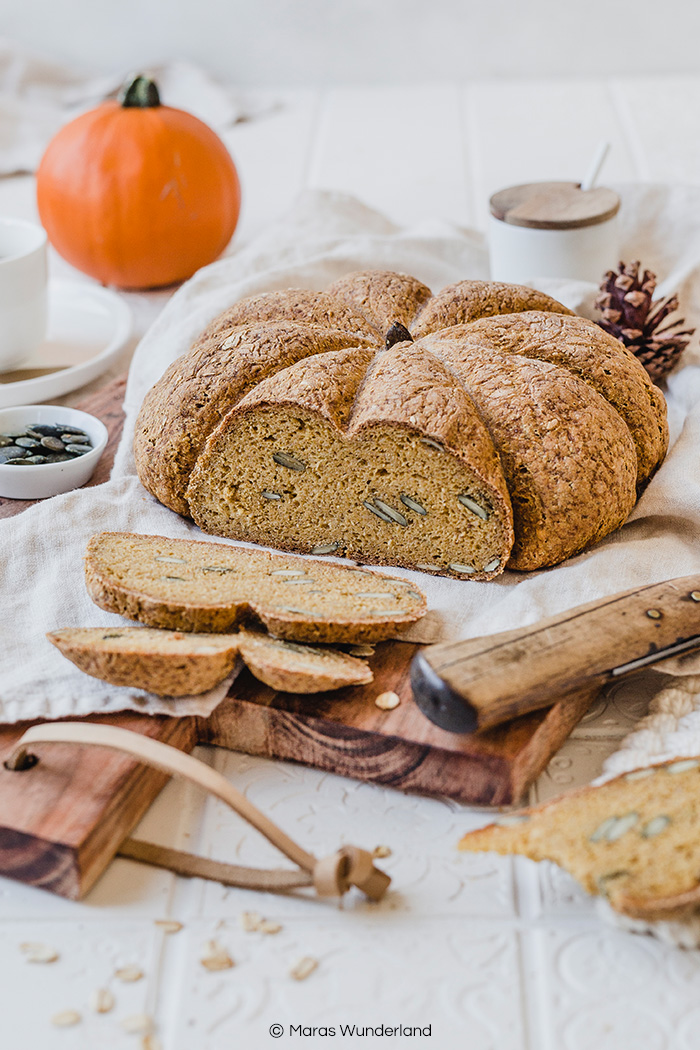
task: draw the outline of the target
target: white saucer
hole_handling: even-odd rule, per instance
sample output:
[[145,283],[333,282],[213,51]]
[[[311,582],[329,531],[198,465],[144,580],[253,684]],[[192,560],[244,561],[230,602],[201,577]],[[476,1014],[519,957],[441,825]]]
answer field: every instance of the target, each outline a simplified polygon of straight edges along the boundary
[[48,284],[48,324],[47,337],[20,368],[0,374],[0,408],[45,402],[81,387],[104,372],[122,350],[130,334],[132,325],[131,311],[124,301],[107,289],[74,282],[56,280]]

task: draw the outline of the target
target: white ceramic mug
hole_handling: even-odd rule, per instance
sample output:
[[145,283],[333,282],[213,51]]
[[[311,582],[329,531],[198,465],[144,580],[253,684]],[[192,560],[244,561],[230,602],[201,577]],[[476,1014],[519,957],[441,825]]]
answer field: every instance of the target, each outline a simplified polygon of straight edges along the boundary
[[42,227],[32,222],[0,216],[0,371],[11,369],[26,359],[45,337],[47,321],[47,236]]

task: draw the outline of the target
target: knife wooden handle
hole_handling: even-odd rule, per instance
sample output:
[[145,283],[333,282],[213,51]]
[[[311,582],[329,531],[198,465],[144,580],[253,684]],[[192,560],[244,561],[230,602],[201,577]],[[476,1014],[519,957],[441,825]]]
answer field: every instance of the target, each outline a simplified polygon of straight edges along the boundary
[[654,584],[641,586],[573,609],[522,629],[459,642],[433,645],[417,653],[410,672],[415,701],[426,716],[442,728],[459,733],[473,733],[550,705],[567,692],[586,685],[601,685],[610,680],[613,669],[664,648],[700,634],[700,574]]

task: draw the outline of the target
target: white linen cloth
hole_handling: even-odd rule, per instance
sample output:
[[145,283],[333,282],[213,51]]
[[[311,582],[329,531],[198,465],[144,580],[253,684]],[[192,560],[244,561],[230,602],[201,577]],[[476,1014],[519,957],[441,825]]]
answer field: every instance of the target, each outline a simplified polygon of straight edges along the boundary
[[[115,97],[132,71],[117,71],[111,75],[95,76],[86,71],[41,58],[8,39],[0,37],[0,177],[35,171],[49,141],[63,124],[106,99]],[[203,69],[188,62],[178,61],[149,67],[142,71],[156,79],[163,104],[189,111],[220,133],[237,122],[254,118],[274,105],[260,100],[253,101],[241,91],[220,83]]]
[[[171,703],[102,684],[77,671],[43,638],[46,631],[62,627],[115,624],[117,618],[96,608],[86,596],[81,560],[89,536],[103,528],[178,536],[200,536],[198,528],[155,502],[136,479],[131,447],[135,417],[145,392],[217,312],[247,294],[292,286],[322,288],[347,271],[371,267],[398,269],[415,275],[436,290],[458,278],[487,276],[486,254],[480,235],[438,221],[404,231],[350,197],[307,191],[291,214],[244,248],[200,271],[173,296],[138,348],[131,367],[125,402],[126,422],[111,481],[107,484],[47,500],[0,524],[0,593],[2,600],[0,722],[40,717],[53,718],[128,707],[149,711],[173,710]],[[431,612],[426,622],[407,635],[421,640],[456,639],[508,629],[642,582],[658,581],[700,570],[700,471],[696,462],[700,422],[700,373],[696,346],[668,385],[673,447],[625,526],[595,548],[549,571],[527,574],[506,573],[492,582],[473,583],[390,570],[412,578],[427,593]],[[690,268],[691,241],[700,266],[700,190],[671,191],[656,187],[625,188],[625,256],[667,266],[673,256],[684,261],[679,278],[687,320],[700,319],[700,275]],[[216,700],[212,697],[179,702],[180,710],[208,711]],[[695,228],[687,220],[697,215]],[[675,253],[667,244],[675,238]]]

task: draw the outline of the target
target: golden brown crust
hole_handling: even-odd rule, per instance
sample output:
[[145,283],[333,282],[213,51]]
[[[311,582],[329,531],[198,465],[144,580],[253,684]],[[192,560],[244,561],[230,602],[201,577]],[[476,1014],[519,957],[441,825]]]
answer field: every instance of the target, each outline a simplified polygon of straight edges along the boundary
[[217,337],[235,327],[263,321],[279,321],[284,320],[344,331],[349,336],[361,336],[377,340],[381,335],[367,317],[348,304],[325,292],[302,289],[290,289],[264,293],[243,299],[216,317],[202,334],[201,340]]
[[218,430],[211,434],[212,445],[216,441],[218,434],[226,431],[232,421],[240,414],[249,412],[260,406],[279,404],[294,404],[319,414],[340,430],[346,426],[358,391],[375,356],[375,350],[360,348],[344,350],[333,350],[299,362],[294,365],[258,384],[220,424]]
[[328,294],[342,299],[367,317],[376,327],[380,333],[385,333],[395,323],[403,324],[406,328],[410,327],[419,311],[431,297],[430,289],[415,278],[406,274],[375,270],[354,272],[338,280],[328,288]]
[[239,636],[240,654],[252,674],[271,688],[287,692],[310,694],[370,683],[373,679],[373,675],[366,661],[348,655],[333,649],[320,649],[274,638],[258,632],[242,631]]
[[171,364],[161,379],[146,395],[136,422],[134,445],[136,467],[142,484],[163,503],[180,514],[189,515],[189,508],[185,495],[191,471],[208,437],[228,411],[259,382],[297,362],[337,348],[360,345],[367,340],[344,332],[295,323],[274,321],[222,329],[217,337],[211,337],[196,344],[191,351]]
[[500,457],[513,507],[515,540],[509,566],[524,571],[558,563],[608,534],[624,522],[636,500],[637,455],[628,428],[617,412],[596,392],[570,372],[547,363],[471,346],[452,336],[449,329],[425,338],[419,343],[434,352],[466,386],[478,407]]
[[643,485],[652,475],[664,458],[668,445],[668,430],[665,401],[659,389],[653,384],[641,363],[620,341],[607,333],[593,322],[581,317],[541,311],[527,311],[520,313],[480,319],[462,328],[451,328],[451,336],[461,336],[485,348],[544,361],[566,368],[589,384],[615,408],[628,425],[637,449],[638,461],[638,484]]
[[419,313],[411,331],[415,338],[449,327],[470,322],[479,318],[502,314],[516,313],[527,310],[538,310],[572,315],[572,311],[548,295],[525,286],[486,281],[461,281],[446,287],[428,301]]

